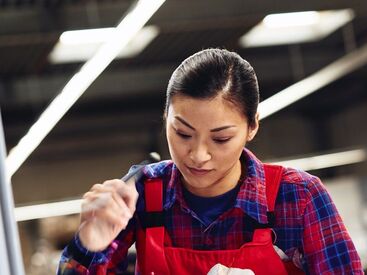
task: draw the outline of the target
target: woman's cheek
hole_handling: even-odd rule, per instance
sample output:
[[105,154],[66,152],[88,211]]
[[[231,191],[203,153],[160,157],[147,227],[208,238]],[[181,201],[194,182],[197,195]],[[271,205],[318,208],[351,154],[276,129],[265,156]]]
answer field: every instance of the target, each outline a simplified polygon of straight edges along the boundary
[[178,136],[173,134],[170,138],[171,148],[176,157],[181,158],[184,156],[184,153],[187,149],[187,142],[182,141]]
[[217,150],[217,160],[219,155],[219,158],[224,165],[228,165],[235,161],[237,161],[241,154],[243,150],[243,147],[241,143],[232,144],[228,143],[221,146],[219,150]]

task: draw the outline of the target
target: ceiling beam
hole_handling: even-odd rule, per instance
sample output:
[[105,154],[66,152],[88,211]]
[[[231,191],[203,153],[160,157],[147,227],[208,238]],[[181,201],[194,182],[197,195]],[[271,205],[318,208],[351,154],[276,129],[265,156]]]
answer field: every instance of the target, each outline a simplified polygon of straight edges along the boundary
[[[266,1],[266,4],[259,5],[257,0],[250,0],[246,1],[240,0],[201,0],[191,1],[171,0],[166,3],[148,23],[164,27],[174,25],[178,26],[190,24],[194,21],[196,28],[202,28],[201,22],[211,22],[216,25],[223,20],[231,20],[231,18],[237,18],[234,22],[242,18],[242,22],[248,22],[271,13],[286,12],[309,10],[321,10],[353,8],[358,16],[367,16],[367,10],[365,0],[353,0],[347,1],[343,0],[325,1],[312,0],[308,1]],[[38,5],[28,6],[25,8],[0,9],[0,16],[1,20],[0,29],[0,34],[39,32],[45,32],[45,19],[56,28],[60,28],[60,31],[68,29],[96,27],[91,22],[88,13],[88,9],[85,3],[66,3],[53,8],[45,8]],[[101,27],[114,26],[117,21],[127,9],[130,4],[126,1],[104,1],[99,3],[95,8],[98,14]],[[41,15],[48,12],[52,12],[58,15],[46,18]]]

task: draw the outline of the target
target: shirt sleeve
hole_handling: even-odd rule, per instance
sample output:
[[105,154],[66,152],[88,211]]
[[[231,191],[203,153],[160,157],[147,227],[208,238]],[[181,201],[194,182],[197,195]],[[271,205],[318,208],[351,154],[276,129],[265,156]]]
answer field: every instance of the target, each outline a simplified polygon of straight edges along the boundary
[[330,196],[322,183],[317,177],[313,177],[308,186],[307,200],[304,215],[304,227],[303,244],[304,256],[309,274],[364,274],[362,269],[361,262],[354,245],[338,212]]
[[77,234],[63,251],[61,257],[57,271],[57,275],[85,275],[98,274],[119,274],[127,269],[127,253],[129,248],[135,241],[135,221],[136,217],[134,217],[129,223],[126,229],[120,232],[116,239],[110,244],[108,248],[100,252],[90,252],[83,246]]

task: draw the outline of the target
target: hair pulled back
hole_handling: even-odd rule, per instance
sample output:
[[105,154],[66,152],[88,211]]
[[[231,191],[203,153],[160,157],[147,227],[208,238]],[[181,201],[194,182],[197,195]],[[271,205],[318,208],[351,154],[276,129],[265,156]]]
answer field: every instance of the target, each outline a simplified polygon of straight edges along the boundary
[[183,61],[176,69],[173,73],[169,81],[166,94],[166,101],[165,110],[166,114],[172,99],[175,95],[182,95],[200,99],[210,99],[215,97],[221,95],[239,109],[247,119],[250,126],[254,126],[256,119],[256,114],[259,101],[259,90],[257,78],[254,70],[249,63],[236,53],[223,49],[206,49],[192,55]]

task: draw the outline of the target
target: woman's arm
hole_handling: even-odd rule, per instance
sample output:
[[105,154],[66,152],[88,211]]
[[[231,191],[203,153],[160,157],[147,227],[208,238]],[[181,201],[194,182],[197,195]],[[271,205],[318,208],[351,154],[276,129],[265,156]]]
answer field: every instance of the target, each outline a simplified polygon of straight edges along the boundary
[[304,223],[303,246],[304,254],[308,270],[310,274],[363,274],[361,262],[354,245],[340,216],[330,196],[322,183],[317,177],[313,177],[308,186],[308,192],[307,201],[303,217]]
[[122,231],[114,241],[104,250],[100,252],[92,252],[85,248],[81,242],[77,234],[76,234],[74,238],[63,251],[57,272],[58,275],[67,275],[74,274],[72,275],[91,274],[107,274],[107,272],[112,272],[113,274],[120,273],[127,268],[127,253],[129,248],[135,241],[135,216],[129,223],[126,229]]
[[77,234],[73,241],[66,247],[62,255],[58,271],[58,274],[105,274],[109,270],[113,271],[122,269],[124,266],[123,262],[126,258],[128,249],[135,240],[135,216],[136,203],[139,195],[135,186],[135,180],[127,183],[120,180],[116,179],[107,181],[102,184],[95,184],[83,197],[80,226]]

